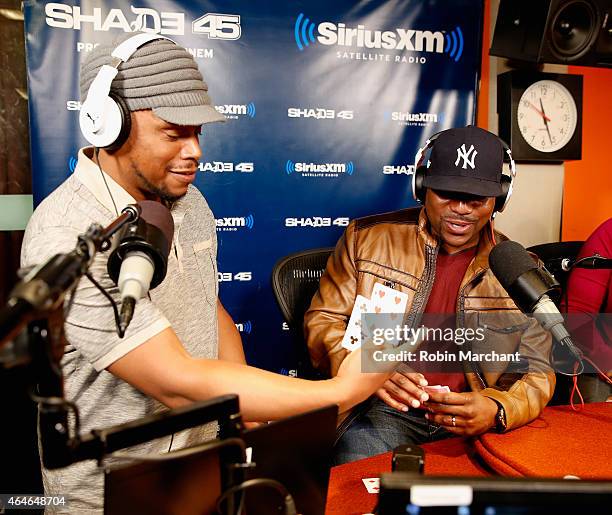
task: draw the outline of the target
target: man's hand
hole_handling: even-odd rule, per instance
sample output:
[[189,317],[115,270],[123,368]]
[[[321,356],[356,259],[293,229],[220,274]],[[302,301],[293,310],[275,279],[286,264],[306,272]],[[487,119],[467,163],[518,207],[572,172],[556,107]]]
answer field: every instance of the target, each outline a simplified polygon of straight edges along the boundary
[[376,393],[378,397],[391,407],[404,412],[408,411],[409,407],[418,408],[421,403],[429,400],[429,395],[420,388],[428,385],[427,381],[421,373],[407,372],[401,372],[399,370],[391,376]]
[[491,399],[477,392],[469,392],[459,393],[451,392],[449,393],[430,393],[430,401],[423,405],[429,412],[425,417],[430,421],[442,426],[450,432],[461,436],[472,436],[484,433],[495,425],[495,420],[498,409],[497,403]]

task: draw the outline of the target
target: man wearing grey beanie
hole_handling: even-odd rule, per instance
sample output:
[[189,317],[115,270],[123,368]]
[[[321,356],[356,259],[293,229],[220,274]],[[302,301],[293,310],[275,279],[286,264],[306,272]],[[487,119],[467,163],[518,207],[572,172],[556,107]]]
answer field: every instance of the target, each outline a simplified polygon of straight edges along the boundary
[[[201,193],[192,185],[201,155],[199,137],[201,125],[225,120],[214,108],[196,62],[184,48],[166,39],[156,39],[140,46],[119,62],[112,56],[119,47],[102,45],[89,54],[81,66],[82,130],[87,140],[102,148],[87,147],[80,150],[74,174],[39,205],[28,224],[22,249],[22,266],[45,262],[51,255],[72,250],[78,238],[94,221],[104,226],[112,222],[126,205],[147,199],[162,202],[169,207],[176,227],[165,280],[137,303],[134,316],[123,338],[117,337],[111,305],[89,279],[83,278],[72,298],[64,329],[68,343],[62,360],[66,397],[79,407],[82,433],[134,420],[162,410],[229,393],[238,393],[245,420],[262,421],[283,417],[336,402],[342,412],[369,397],[389,377],[388,373],[360,374],[360,352],[345,360],[339,374],[331,380],[312,382],[286,377],[246,366],[240,337],[231,318],[218,299],[216,255],[217,245],[214,217]],[[53,471],[42,469],[46,495],[66,495],[68,503],[63,510],[73,513],[100,513],[103,508],[103,473],[91,460]],[[215,437],[215,427],[203,426],[141,445],[131,451],[137,454],[165,452],[193,445]],[[110,95],[119,106],[120,122],[110,142],[96,132],[101,102],[108,102],[108,89],[100,96],[99,79],[111,70]],[[120,304],[119,290],[107,273],[108,252],[98,253],[89,270],[98,283]],[[112,456],[104,461],[113,464]]]

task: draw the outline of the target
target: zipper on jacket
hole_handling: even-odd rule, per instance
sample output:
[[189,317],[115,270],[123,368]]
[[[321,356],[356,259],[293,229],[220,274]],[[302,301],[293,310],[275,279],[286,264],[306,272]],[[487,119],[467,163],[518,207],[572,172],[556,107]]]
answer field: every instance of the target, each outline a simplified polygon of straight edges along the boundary
[[425,246],[426,259],[425,266],[425,273],[417,291],[412,306],[412,308],[403,321],[404,326],[415,328],[420,322],[423,315],[423,310],[429,298],[435,279],[436,262],[440,244],[434,248],[428,245]]
[[[457,314],[456,327],[460,328],[464,328],[465,324],[465,297],[464,293],[468,286],[481,277],[486,273],[486,270],[482,270],[474,276],[471,280],[469,280],[459,292],[456,309]],[[475,375],[482,389],[487,388],[487,385],[482,374],[471,361],[463,361],[464,372],[470,372]],[[471,351],[472,349],[471,341],[466,341],[467,350]]]

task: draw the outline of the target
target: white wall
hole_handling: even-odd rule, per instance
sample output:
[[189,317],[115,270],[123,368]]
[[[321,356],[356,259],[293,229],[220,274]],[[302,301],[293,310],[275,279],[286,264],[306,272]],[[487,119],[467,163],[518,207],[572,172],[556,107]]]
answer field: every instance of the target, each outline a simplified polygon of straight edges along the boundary
[[[507,209],[496,217],[495,225],[497,229],[525,246],[560,241],[564,169],[563,164],[530,164],[518,163],[513,195]],[[490,56],[489,106],[488,129],[493,132],[498,133],[497,98],[497,76],[510,69],[506,59]],[[500,0],[491,0],[491,22],[490,33],[492,39]],[[544,65],[541,69],[545,72],[567,73],[567,67],[558,65]],[[485,43],[490,47],[490,41]]]

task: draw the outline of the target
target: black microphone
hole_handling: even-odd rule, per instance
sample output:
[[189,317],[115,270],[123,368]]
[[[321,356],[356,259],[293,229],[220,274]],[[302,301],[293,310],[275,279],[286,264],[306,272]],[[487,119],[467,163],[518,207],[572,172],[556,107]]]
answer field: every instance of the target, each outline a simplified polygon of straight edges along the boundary
[[504,241],[495,246],[489,256],[489,264],[493,273],[512,299],[524,313],[532,313],[538,322],[547,330],[551,332],[556,341],[566,346],[580,362],[583,354],[575,347],[567,330],[564,325],[564,319],[552,299],[558,300],[561,292],[560,285],[546,269],[538,265],[521,244],[513,241]]
[[[107,268],[110,277],[119,287],[122,304],[120,318],[120,337],[124,334],[133,316],[136,302],[161,283],[165,277],[167,269],[167,261],[174,234],[174,224],[171,213],[165,206],[158,202],[146,200],[137,203],[140,215],[136,221],[126,226],[118,233],[115,241],[118,242],[109,257]],[[129,205],[126,209],[132,209]]]

